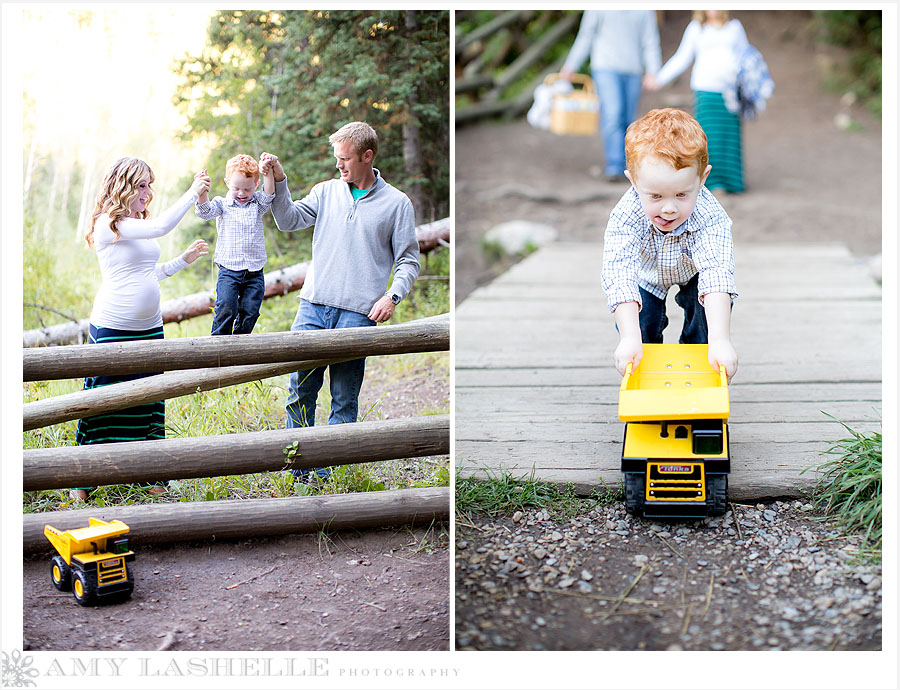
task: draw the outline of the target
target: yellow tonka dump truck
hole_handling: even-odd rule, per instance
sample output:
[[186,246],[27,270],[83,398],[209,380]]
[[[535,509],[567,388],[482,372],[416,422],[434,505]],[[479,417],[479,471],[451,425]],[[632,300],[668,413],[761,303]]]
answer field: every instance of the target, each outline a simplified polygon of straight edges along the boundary
[[72,591],[76,601],[83,606],[117,602],[129,598],[134,588],[134,581],[131,563],[135,560],[135,554],[129,548],[125,535],[130,528],[118,519],[109,522],[89,517],[89,526],[66,531],[60,530],[45,524],[44,533],[58,553],[52,558],[51,577],[54,586],[61,591]]
[[704,517],[724,514],[727,504],[727,491],[730,462],[728,430],[729,396],[724,366],[716,373],[708,364],[708,345],[643,344],[643,358],[635,370],[629,362],[621,383],[619,397],[619,419],[626,422],[621,466],[625,479],[625,505],[629,512],[650,517]]

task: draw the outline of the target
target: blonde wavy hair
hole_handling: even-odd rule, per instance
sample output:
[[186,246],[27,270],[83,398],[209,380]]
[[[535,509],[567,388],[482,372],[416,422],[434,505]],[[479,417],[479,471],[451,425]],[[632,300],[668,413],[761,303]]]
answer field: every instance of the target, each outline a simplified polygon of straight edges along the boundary
[[[85,240],[90,247],[94,247],[94,227],[98,217],[104,213],[110,216],[110,228],[118,240],[120,236],[116,226],[120,219],[130,216],[132,204],[139,194],[138,185],[145,177],[149,177],[149,183],[153,183],[155,179],[153,172],[149,165],[141,159],[130,157],[123,157],[114,162],[106,174],[96,200],[90,227],[85,236]],[[145,210],[139,213],[138,217],[145,218],[149,216],[149,210],[145,206]],[[147,207],[153,197],[152,188],[147,203]]]

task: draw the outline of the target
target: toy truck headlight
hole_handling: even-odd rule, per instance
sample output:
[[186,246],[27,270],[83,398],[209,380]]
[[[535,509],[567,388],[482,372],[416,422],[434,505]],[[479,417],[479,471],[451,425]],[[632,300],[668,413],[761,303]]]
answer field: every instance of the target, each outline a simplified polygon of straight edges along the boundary
[[693,454],[701,456],[720,455],[723,451],[724,434],[721,422],[707,425],[695,425],[693,429],[693,439],[692,448]]

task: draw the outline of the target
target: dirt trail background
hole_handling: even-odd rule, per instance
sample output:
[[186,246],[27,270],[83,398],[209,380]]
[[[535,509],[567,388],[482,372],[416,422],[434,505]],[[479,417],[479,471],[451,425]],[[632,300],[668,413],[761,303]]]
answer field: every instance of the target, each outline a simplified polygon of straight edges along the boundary
[[[743,125],[746,194],[722,197],[722,203],[733,220],[736,245],[753,242],[842,241],[863,261],[881,252],[881,122],[858,105],[843,105],[839,94],[829,93],[821,86],[828,66],[844,57],[842,51],[817,43],[809,29],[810,12],[738,11],[731,14],[742,21],[750,42],[762,51],[777,87],[760,119]],[[482,237],[491,227],[510,220],[524,220],[553,226],[560,241],[601,241],[610,210],[627,189],[627,184],[609,184],[602,177],[602,142],[600,137],[559,136],[532,128],[524,119],[510,123],[493,123],[459,128],[456,132],[456,294],[457,304],[478,286],[488,282],[510,265],[508,261],[493,262],[481,249]],[[644,93],[638,113],[657,107],[673,106],[693,110],[688,69],[674,85],[656,93]],[[665,11],[661,33],[663,61],[674,53],[690,15],[688,11]],[[845,113],[859,125],[848,131],[835,124]]]

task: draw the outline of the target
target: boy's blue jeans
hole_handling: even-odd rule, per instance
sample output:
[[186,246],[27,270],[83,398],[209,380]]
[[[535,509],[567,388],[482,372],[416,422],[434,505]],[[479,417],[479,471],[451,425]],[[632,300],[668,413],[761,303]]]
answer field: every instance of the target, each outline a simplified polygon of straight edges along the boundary
[[642,90],[642,75],[623,73],[610,70],[598,69],[593,71],[593,76],[600,106],[600,117],[605,159],[604,174],[622,176],[626,166],[624,143],[626,129],[635,118]]
[[[356,422],[358,415],[358,399],[364,377],[365,357],[354,360],[329,365],[331,405],[328,425]],[[286,407],[286,427],[291,428],[313,426],[315,422],[316,400],[324,380],[325,366],[313,370],[297,371],[290,374],[290,384]],[[369,326],[376,326],[375,322],[363,314],[339,308],[315,304],[301,298],[297,314],[291,327],[291,331],[347,328]],[[294,477],[303,478],[313,471],[324,478],[329,473],[321,467],[308,470],[293,470]]]
[[265,292],[265,281],[263,271],[233,270],[218,265],[219,272],[216,287],[216,300],[211,335],[251,334],[259,315],[260,308]]
[[[689,282],[680,286],[675,298],[675,303],[684,310],[684,323],[679,341],[682,344],[706,344],[708,340],[708,329],[705,311],[698,299],[698,284],[699,274],[695,274]],[[664,330],[668,323],[665,301],[640,288],[642,306],[639,317],[643,343],[662,343]]]

